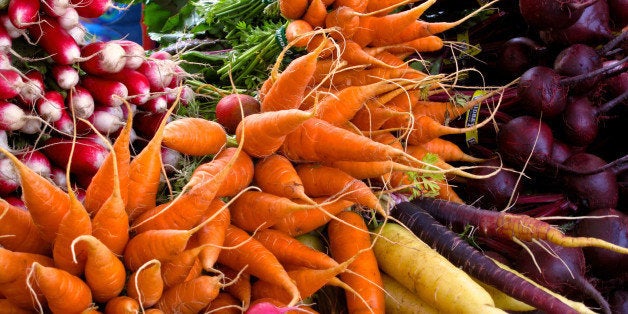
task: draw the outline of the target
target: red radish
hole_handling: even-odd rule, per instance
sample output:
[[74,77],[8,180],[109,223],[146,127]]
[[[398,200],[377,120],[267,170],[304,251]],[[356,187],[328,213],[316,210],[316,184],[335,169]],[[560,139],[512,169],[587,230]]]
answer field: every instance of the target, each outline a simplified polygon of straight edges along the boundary
[[252,96],[244,94],[230,94],[221,98],[216,105],[216,118],[218,123],[222,124],[226,131],[232,134],[234,133],[236,128],[244,116],[260,112],[260,102]]
[[167,97],[164,95],[158,95],[151,97],[146,103],[141,106],[142,109],[149,112],[157,113],[161,113],[166,112],[169,107],[168,100],[167,102]]
[[89,74],[96,75],[100,75],[110,73],[117,73],[124,67],[126,62],[125,55],[126,53],[122,46],[113,42],[109,42],[97,41],[98,42],[93,42],[86,45],[81,48],[81,56],[85,59],[79,64],[81,69]]
[[172,105],[176,100],[178,96],[179,98],[180,104],[184,106],[188,105],[190,103],[195,99],[196,95],[194,91],[191,87],[186,85],[174,87],[167,87],[163,90],[167,98],[167,102]]
[[[72,7],[68,7],[64,10],[66,11],[60,15],[59,16],[59,23],[63,28],[67,30],[71,29],[80,25],[80,18],[77,11],[73,8]],[[56,0],[57,3],[60,0]]]
[[[153,137],[161,122],[165,116],[165,113],[153,113],[145,111],[138,111],[134,117],[134,129],[139,133],[137,134],[141,136],[149,139]],[[172,121],[171,115],[168,118],[168,122]]]
[[0,130],[13,131],[18,130],[23,127],[28,119],[26,114],[22,108],[12,103],[0,100]]
[[133,104],[137,105],[141,105],[147,102],[150,97],[150,83],[147,77],[141,73],[135,70],[124,68],[122,70],[116,73],[111,73],[102,76],[105,78],[119,81],[125,85],[128,89],[129,93],[128,101]]
[[43,74],[37,70],[31,70],[24,74],[25,78],[24,84],[20,91],[20,99],[24,102],[28,104],[32,104],[38,99],[42,97],[45,89],[44,78]]
[[182,159],[183,155],[175,150],[165,147],[161,147],[161,157],[164,168],[167,174],[171,174],[177,169],[179,169],[179,163]]
[[18,96],[25,84],[20,73],[12,69],[0,69],[0,99],[9,99]]
[[28,150],[15,156],[32,170],[37,173],[44,177],[49,177],[51,173],[51,168],[52,166],[48,158],[41,152],[37,150],[29,149]]
[[163,91],[165,87],[167,87],[174,77],[174,62],[169,60],[147,59],[142,64],[137,70],[138,71],[143,74],[147,77],[150,84],[151,91],[156,92]]
[[55,90],[50,90],[45,93],[43,97],[39,98],[35,104],[35,109],[41,118],[49,122],[54,122],[61,119],[62,112],[65,107],[65,100],[62,94]]
[[3,130],[0,130],[0,147],[1,147],[8,151],[13,152],[8,143],[8,138],[7,131]]
[[144,48],[139,44],[133,41],[121,39],[117,40],[112,40],[112,42],[119,44],[125,50],[126,56],[126,60],[125,67],[131,69],[135,69],[139,68],[146,58],[146,52]]
[[16,196],[5,196],[7,197],[3,197],[6,202],[14,206],[18,207],[22,209],[26,209],[25,203],[24,202],[20,197]]
[[80,79],[78,70],[73,67],[69,65],[62,65],[56,64],[52,66],[51,71],[54,80],[60,88],[64,90],[68,90],[77,85]]
[[157,50],[159,51],[155,51],[150,54],[150,58],[156,60],[172,60],[173,58],[172,54],[169,53],[169,52],[162,50]]
[[7,14],[1,14],[0,17],[0,25],[2,25],[9,35],[10,37],[14,39],[20,37],[26,33],[25,31],[16,27],[13,24]]
[[60,17],[67,13],[67,11],[71,8],[70,4],[68,0],[42,0],[42,6],[43,10],[48,16],[55,17]]
[[53,165],[51,167],[51,172],[50,177],[53,183],[63,190],[67,192],[67,179],[66,172],[61,168],[57,166]]
[[[75,150],[72,159],[70,172],[74,173],[92,176],[99,169],[106,157],[109,151],[93,141],[89,139],[77,138]],[[56,165],[65,169],[68,166],[70,150],[72,145],[72,139],[66,139],[55,137],[51,137],[43,142],[42,150],[51,161]]]
[[76,9],[80,16],[84,18],[97,18],[108,12],[106,11],[113,8],[121,11],[121,8],[114,7],[114,2],[111,0],[74,0],[70,2]]
[[6,54],[10,52],[12,48],[12,39],[8,32],[4,26],[0,25],[0,53]]
[[37,134],[41,132],[42,130],[43,125],[43,121],[39,118],[34,117],[31,119],[27,119],[24,125],[18,130],[22,133],[27,134]]
[[81,60],[81,51],[76,41],[68,32],[59,25],[56,18],[47,17],[42,19],[41,23],[36,24],[29,27],[28,30],[31,37],[31,41],[35,41],[40,47],[48,53],[53,61],[58,64],[70,65]]
[[84,45],[88,43],[88,33],[86,28],[81,24],[67,30],[67,32],[75,41],[78,45]]
[[65,109],[61,111],[61,115],[60,118],[52,123],[53,129],[59,134],[68,136],[72,135],[74,128],[74,123],[72,118],[66,109]]
[[90,75],[87,75],[82,77],[80,85],[89,91],[96,102],[103,105],[114,107],[121,106],[129,95],[129,91],[126,86],[121,82]]
[[82,118],[86,119],[93,114],[95,106],[95,102],[90,92],[85,88],[78,85],[71,89],[69,94],[66,98],[66,106],[69,108],[73,108],[73,110],[67,109],[71,112],[73,111],[77,118]]
[[9,2],[7,11],[9,19],[10,19],[14,26],[20,29],[24,29],[30,26],[39,22],[39,13],[41,2],[40,0],[10,0]]
[[17,191],[20,185],[20,180],[18,175],[15,171],[12,162],[7,158],[0,158],[0,195],[4,196],[10,193]]
[[[13,67],[11,55],[8,54],[3,52],[0,52],[0,69],[12,69]],[[0,38],[0,50],[2,50],[3,49],[1,45],[2,45],[2,38]]]
[[[114,133],[120,129],[124,125],[124,121],[122,117],[122,110],[118,107],[101,107],[95,109],[94,113],[87,119],[95,128],[99,132],[105,135],[108,135]],[[118,114],[109,109],[120,109]]]

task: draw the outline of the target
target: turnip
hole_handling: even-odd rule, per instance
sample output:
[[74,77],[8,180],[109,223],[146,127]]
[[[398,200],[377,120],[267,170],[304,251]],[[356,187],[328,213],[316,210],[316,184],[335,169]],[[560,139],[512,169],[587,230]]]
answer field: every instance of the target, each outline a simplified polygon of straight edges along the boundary
[[568,90],[560,84],[561,78],[559,74],[551,68],[543,66],[536,66],[529,69],[522,74],[517,89],[521,105],[527,113],[537,116],[542,116],[545,118],[550,118],[559,115],[565,107],[567,100]]
[[[595,210],[588,213],[585,218],[579,220],[573,230],[573,234],[577,236],[595,237],[624,247],[628,247],[628,216],[617,210],[609,208]],[[583,248],[584,255],[592,274],[603,279],[608,279],[619,276],[628,272],[628,255],[612,252],[607,250],[589,247],[591,248]]]
[[230,94],[221,98],[216,105],[216,119],[225,129],[229,133],[234,133],[237,126],[244,116],[260,112],[260,104],[258,100],[252,96],[244,94]]
[[551,0],[519,0],[519,6],[520,12],[527,24],[539,30],[554,29],[559,29],[567,27],[576,22],[585,8],[596,2],[598,0],[567,0],[563,1]]
[[79,72],[73,67],[69,65],[64,65],[54,64],[51,69],[52,76],[54,80],[60,88],[64,90],[68,90],[77,85],[79,81],[80,77],[79,76]]
[[610,308],[607,301],[600,292],[589,280],[585,275],[586,267],[585,259],[582,248],[576,248],[564,247],[550,243],[528,245],[529,252],[523,248],[515,259],[518,270],[532,279],[553,291],[565,295],[577,295],[585,302],[585,296],[590,298],[596,301],[602,309],[604,313],[610,314]]

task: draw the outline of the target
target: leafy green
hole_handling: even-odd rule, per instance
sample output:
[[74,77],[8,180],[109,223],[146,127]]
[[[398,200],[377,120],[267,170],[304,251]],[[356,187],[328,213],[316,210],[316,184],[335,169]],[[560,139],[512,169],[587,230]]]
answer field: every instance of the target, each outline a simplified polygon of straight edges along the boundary
[[[437,182],[444,180],[444,174],[440,173],[412,172],[407,172],[408,177],[412,180],[411,194],[409,198],[412,199],[419,197],[434,197],[439,194],[440,188]],[[438,154],[428,153],[422,158],[422,161],[430,165],[434,165],[438,160]],[[425,170],[437,170],[437,168],[433,166],[426,166]]]

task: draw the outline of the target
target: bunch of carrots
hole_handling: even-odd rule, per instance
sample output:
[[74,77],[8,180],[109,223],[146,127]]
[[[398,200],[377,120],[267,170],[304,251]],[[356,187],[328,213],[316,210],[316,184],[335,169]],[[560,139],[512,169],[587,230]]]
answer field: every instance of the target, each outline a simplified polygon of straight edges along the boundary
[[[12,204],[0,198],[0,313],[198,313],[215,311],[241,313],[317,312],[308,299],[325,286],[344,288],[348,311],[382,313],[403,300],[388,287],[405,285],[382,271],[382,262],[392,251],[384,244],[403,241],[384,229],[370,231],[364,217],[390,219],[386,194],[400,193],[410,197],[432,197],[463,203],[453,190],[450,180],[461,177],[482,178],[448,162],[472,163],[481,161],[440,136],[467,132],[490,122],[490,118],[472,127],[462,129],[445,126],[445,120],[457,117],[476,105],[497,97],[501,87],[461,106],[452,102],[428,102],[427,96],[448,91],[455,86],[455,76],[428,75],[409,66],[406,58],[419,52],[440,49],[419,40],[438,42],[436,34],[462,22],[427,24],[418,18],[435,1],[427,1],[409,10],[393,10],[412,1],[279,1],[284,15],[292,20],[285,31],[289,41],[284,53],[292,47],[302,47],[306,51],[280,71],[280,59],[259,91],[261,112],[244,116],[233,135],[215,121],[194,117],[170,118],[181,101],[181,90],[160,121],[154,135],[138,154],[131,154],[130,145],[136,116],[130,113],[114,143],[103,137],[108,153],[79,200],[69,181],[65,190],[33,171],[8,150],[0,148],[18,173],[23,204]],[[184,186],[162,203],[158,199],[164,166],[161,150],[164,146],[190,156],[212,156],[193,170]],[[299,242],[295,237],[325,228],[329,239],[329,255]],[[478,284],[463,284],[483,296],[481,308],[500,313],[496,303]],[[433,261],[459,278],[465,276],[454,266],[428,253],[422,263],[429,267]],[[423,300],[421,307],[432,312],[449,310],[446,300]],[[416,286],[437,287],[438,281],[405,288],[419,297]],[[76,139],[70,149],[66,174],[69,178]],[[511,219],[513,233],[522,221]],[[86,118],[74,118],[88,126],[92,125]],[[306,3],[296,12],[294,5]]]

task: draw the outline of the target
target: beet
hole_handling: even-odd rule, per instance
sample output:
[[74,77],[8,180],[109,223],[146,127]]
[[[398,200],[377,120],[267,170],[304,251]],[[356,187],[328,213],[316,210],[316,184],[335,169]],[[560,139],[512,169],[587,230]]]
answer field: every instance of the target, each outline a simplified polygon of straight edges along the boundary
[[498,68],[502,71],[514,76],[519,76],[530,68],[538,64],[539,55],[546,50],[546,48],[538,44],[533,40],[527,37],[515,37],[506,41],[503,45],[499,53],[498,60]]
[[609,302],[611,309],[612,313],[617,314],[624,314],[628,313],[628,290],[615,290],[609,298]]
[[610,9],[611,17],[616,29],[621,29],[628,25],[628,0],[608,0],[608,4]]
[[[610,313],[610,307],[607,301],[602,295],[585,276],[585,257],[581,248],[564,247],[550,243],[543,243],[546,248],[533,244],[528,246],[534,258],[534,261],[526,249],[521,250],[516,259],[517,269],[528,277],[553,291],[557,293],[577,296],[583,300],[587,297],[596,301],[603,310],[604,313]],[[538,263],[538,267],[534,262]]]
[[[563,76],[572,77],[589,73],[598,69],[602,68],[602,60],[599,54],[590,46],[583,44],[574,44],[562,50],[556,57],[554,64],[554,70],[559,74]],[[580,94],[589,92],[602,77],[599,75],[594,75],[584,79],[573,83],[570,88],[570,93],[578,93]]]
[[[562,176],[568,195],[574,203],[585,209],[592,210],[603,208],[615,208],[618,202],[619,196],[619,188],[616,175],[611,168],[598,173],[589,175],[581,175],[568,173],[564,173]],[[573,155],[566,160],[563,165],[570,168],[576,168],[582,171],[598,169],[608,164],[604,160],[595,155],[585,152],[581,152]]]
[[561,29],[543,30],[539,32],[540,38],[547,44],[559,44],[563,45],[584,44],[594,46],[603,43],[611,38],[612,34],[609,23],[609,8],[606,1],[597,1],[592,5],[585,8],[580,17],[575,23],[565,28]]
[[527,169],[541,173],[548,171],[548,166],[553,164],[551,156],[553,148],[553,142],[554,138],[552,130],[548,124],[538,118],[530,116],[518,116],[502,126],[497,136],[499,150],[506,162],[518,166],[523,166],[529,158]]
[[[591,217],[612,215],[617,217],[588,218],[579,220],[573,230],[575,236],[595,237],[624,247],[628,247],[628,215],[611,208],[599,209],[590,212],[586,215]],[[609,251],[601,248],[589,247],[584,247],[583,252],[591,273],[601,279],[608,279],[620,276],[628,273],[628,255]]]
[[560,75],[553,69],[545,66],[536,66],[529,69],[522,74],[517,89],[521,104],[526,112],[532,115],[548,118],[554,117],[560,114],[564,108],[567,102],[567,96],[568,92],[566,88],[560,84],[561,79]]
[[572,145],[584,147],[592,143],[597,137],[599,132],[597,116],[598,110],[590,100],[586,97],[579,97],[569,101],[562,115],[564,139]]
[[519,0],[519,6],[520,12],[527,24],[532,27],[540,30],[555,29],[561,29],[569,26],[575,23],[583,12],[586,7],[596,2],[598,0]]
[[[466,183],[466,190],[471,197],[477,198],[478,202],[482,208],[502,210],[508,206],[512,195],[514,195],[513,200],[519,193],[521,187],[517,183],[519,175],[513,171],[501,170],[494,175],[485,179],[469,179]],[[477,164],[478,168],[474,168],[472,172],[476,174],[481,175],[492,173],[494,169],[488,168],[488,166],[499,167],[501,163],[496,159],[491,159]]]

